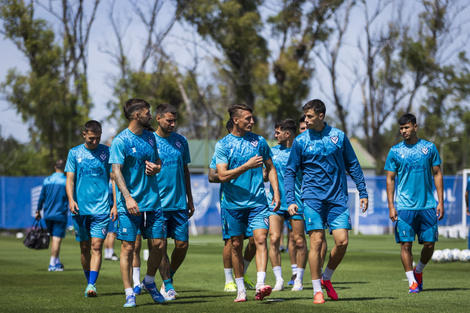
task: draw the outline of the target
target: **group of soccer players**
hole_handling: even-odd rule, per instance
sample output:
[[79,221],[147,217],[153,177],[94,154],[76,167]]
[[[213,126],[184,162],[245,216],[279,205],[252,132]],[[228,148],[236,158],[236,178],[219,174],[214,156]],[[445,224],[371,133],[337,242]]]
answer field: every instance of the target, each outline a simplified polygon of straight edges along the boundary
[[[348,205],[347,172],[358,188],[362,213],[368,209],[368,196],[362,170],[352,147],[344,132],[324,122],[326,108],[321,100],[311,100],[302,107],[307,130],[296,136],[297,124],[291,119],[285,119],[275,124],[275,136],[279,145],[271,149],[264,138],[251,132],[254,122],[252,107],[242,104],[235,104],[229,107],[228,135],[217,142],[208,180],[221,183],[220,195],[224,249],[225,291],[237,291],[235,302],[247,302],[247,294],[245,286],[256,289],[255,299],[262,300],[272,292],[284,290],[279,247],[284,221],[289,221],[295,272],[292,291],[303,290],[303,277],[308,257],[313,288],[314,304],[324,303],[322,285],[332,300],[337,300],[338,296],[331,283],[331,277],[345,255],[348,244],[348,231],[351,227]],[[67,197],[81,251],[81,262],[87,281],[85,297],[97,297],[96,283],[101,265],[101,251],[110,220],[119,220],[117,239],[121,240],[120,268],[126,296],[124,307],[136,307],[136,298],[145,288],[156,303],[175,299],[176,294],[173,284],[173,276],[184,260],[188,249],[188,220],[194,212],[188,164],[190,160],[188,145],[184,137],[174,132],[177,113],[174,107],[168,104],[158,105],[156,113],[158,127],[155,132],[150,125],[152,117],[149,103],[141,99],[129,99],[124,106],[124,113],[129,122],[128,127],[114,138],[110,148],[101,144],[101,125],[96,121],[87,121],[82,132],[86,143],[70,149],[65,168]],[[407,203],[408,196],[403,188],[411,188],[427,169],[430,157],[432,171],[426,172],[426,183],[433,175],[439,198],[437,209],[439,219],[443,218],[442,193],[442,176],[439,169],[440,159],[434,145],[416,138],[416,121],[409,118],[399,122],[405,140],[404,147],[393,147],[386,163],[390,218],[397,221],[397,242],[402,243],[402,261],[410,281],[410,290],[422,290],[422,270],[432,254],[437,236],[437,222],[435,206],[426,191],[433,185],[426,186],[423,205],[421,191],[409,192],[416,203]],[[140,267],[140,237],[148,240],[149,254],[145,279],[140,283],[140,272],[136,275],[135,269]],[[420,262],[415,270],[411,269],[411,244],[416,233],[424,244]],[[422,167],[401,164],[407,153],[411,155],[408,161],[413,163],[417,152],[404,151],[418,143]],[[246,276],[246,269],[254,256],[257,270],[257,281],[254,287]],[[326,252],[325,229],[333,235],[334,243],[327,265],[323,270]],[[268,255],[277,281],[273,289],[265,283]],[[114,205],[110,208],[108,196],[109,180],[112,179],[115,198]],[[399,180],[397,208],[394,207],[394,178],[397,171]],[[170,259],[167,254],[167,237],[175,239],[175,246]],[[158,291],[154,280],[158,269],[163,280],[162,288]],[[243,243],[245,238],[251,239],[243,256]],[[310,252],[307,251],[305,232],[310,236]],[[267,197],[264,186],[265,181],[270,181],[270,190]],[[412,129],[402,127],[402,123],[412,125]],[[54,259],[53,266],[61,263]],[[232,269],[236,280],[233,284]],[[267,241],[270,236],[269,253]]]

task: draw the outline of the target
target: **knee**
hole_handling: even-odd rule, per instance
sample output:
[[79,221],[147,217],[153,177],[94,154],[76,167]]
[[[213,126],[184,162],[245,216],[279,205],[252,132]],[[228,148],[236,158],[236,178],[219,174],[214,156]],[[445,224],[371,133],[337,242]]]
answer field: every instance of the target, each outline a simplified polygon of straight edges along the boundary
[[347,239],[340,240],[336,242],[335,241],[335,246],[339,249],[346,249],[348,245],[348,239],[346,238]]
[[188,241],[179,241],[177,242],[176,243],[175,248],[179,250],[187,250],[189,245]]
[[297,236],[294,241],[295,245],[295,247],[299,249],[303,249],[305,247],[306,243],[305,238],[304,238],[301,236]]
[[423,248],[429,250],[433,250],[435,245],[434,242],[424,242],[423,244]]
[[241,241],[237,240],[233,240],[232,243],[232,250],[237,251],[242,251],[243,245],[243,243]]
[[280,242],[280,236],[276,234],[270,234],[270,243],[271,247],[275,247],[279,246]]

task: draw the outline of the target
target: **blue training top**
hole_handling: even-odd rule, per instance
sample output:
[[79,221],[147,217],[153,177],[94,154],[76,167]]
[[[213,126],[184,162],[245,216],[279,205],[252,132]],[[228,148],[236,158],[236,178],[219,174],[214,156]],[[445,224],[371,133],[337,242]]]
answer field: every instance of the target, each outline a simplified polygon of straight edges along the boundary
[[417,143],[413,145],[406,144],[404,141],[392,147],[388,154],[384,169],[388,171],[397,173],[397,178],[398,184],[397,188],[396,209],[399,210],[406,209],[419,210],[432,208],[436,208],[436,202],[433,195],[433,166],[437,166],[441,164],[441,160],[438,152],[434,144],[425,140],[419,139]]
[[295,194],[294,189],[297,172],[300,169],[302,173],[302,191],[301,196],[302,200],[313,200],[337,202],[348,201],[347,180],[346,172],[349,174],[355,183],[359,193],[360,198],[368,198],[366,187],[362,170],[355,153],[347,137],[344,132],[325,123],[324,129],[320,132],[310,129],[304,132],[295,138],[286,168],[284,181],[285,185],[287,204],[295,204]]
[[111,167],[108,162],[109,158],[109,147],[99,144],[97,148],[93,150],[87,149],[84,143],[73,148],[69,151],[66,165],[65,172],[70,172],[75,174],[75,183],[74,198],[77,203],[79,211],[79,215],[87,215],[108,214],[110,210],[108,195],[108,185],[110,178]]
[[[230,181],[223,183],[223,188],[224,196],[221,203],[221,208],[233,210],[248,209],[267,205],[266,195],[263,178],[263,167],[258,167],[247,171],[236,178]],[[216,164],[228,164],[228,169],[235,169],[246,163],[249,159],[257,155],[263,157],[264,162],[272,157],[272,153],[265,139],[261,136],[248,132],[243,137],[239,137],[229,134],[217,142],[215,149]]]
[[67,220],[68,202],[68,198],[66,192],[66,178],[65,174],[61,173],[55,173],[48,177],[44,180],[38,203],[37,210],[44,209],[43,219],[65,222]]
[[162,161],[162,169],[157,175],[161,204],[163,211],[187,210],[187,203],[184,165],[185,165],[191,162],[188,143],[185,137],[174,132],[171,133],[169,137],[164,138],[159,136],[154,132],[158,149],[158,153]]
[[[278,179],[279,185],[279,190],[281,198],[281,205],[279,210],[283,211],[287,211],[288,207],[286,200],[286,195],[284,185],[284,176],[287,163],[291,150],[291,148],[287,148],[281,145],[278,145],[270,149],[273,154],[272,160],[277,172]],[[302,180],[300,170],[297,174],[295,184],[295,197],[297,205],[301,208],[302,206],[302,202],[300,198],[300,192],[301,184]],[[267,198],[268,203],[270,206],[271,211],[275,207],[270,205],[272,201],[274,192],[271,186]]]
[[[141,212],[156,210],[161,206],[157,179],[156,175],[147,175],[145,172],[146,167],[145,160],[155,163],[159,158],[154,134],[146,130],[140,135],[136,135],[126,128],[113,139],[111,147],[110,164],[119,164],[123,165],[121,171],[127,187],[132,197],[137,203]],[[125,200],[119,188],[116,188],[116,199],[118,212],[127,212]]]

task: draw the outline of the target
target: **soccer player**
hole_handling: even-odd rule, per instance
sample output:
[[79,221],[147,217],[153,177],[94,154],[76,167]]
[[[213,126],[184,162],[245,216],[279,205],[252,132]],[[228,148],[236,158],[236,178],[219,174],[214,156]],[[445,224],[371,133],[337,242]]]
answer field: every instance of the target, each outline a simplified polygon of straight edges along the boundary
[[251,132],[254,122],[251,107],[244,104],[233,104],[228,110],[234,126],[230,134],[218,141],[215,148],[216,165],[220,181],[222,182],[224,195],[221,208],[226,210],[228,229],[232,244],[232,261],[238,293],[235,302],[245,302],[247,298],[244,283],[243,270],[244,266],[242,253],[243,249],[243,236],[248,227],[252,229],[256,246],[257,281],[255,299],[262,300],[266,296],[270,295],[272,288],[265,284],[267,260],[267,246],[266,241],[269,225],[269,213],[263,179],[263,163],[266,167],[269,179],[274,191],[273,203],[275,204],[274,211],[280,208],[280,197],[276,170],[272,161],[272,153],[265,139]]
[[147,264],[147,272],[143,281],[144,285],[154,301],[158,303],[164,303],[164,298],[157,289],[155,282],[155,274],[161,261],[163,253],[163,215],[160,205],[159,188],[156,175],[161,170],[161,163],[158,153],[154,134],[144,129],[152,119],[149,102],[141,99],[129,99],[124,106],[124,113],[129,122],[129,126],[114,138],[111,145],[111,153],[109,163],[112,164],[113,175],[116,185],[116,198],[119,221],[118,238],[121,242],[120,266],[126,297],[125,307],[136,307],[136,300],[132,286],[132,273],[133,259],[137,230],[141,230],[143,238],[147,238],[151,247]]
[[[416,119],[412,114],[404,114],[398,121],[401,134],[404,140],[390,149],[385,165],[387,173],[387,194],[390,219],[395,222],[395,234],[396,242],[401,244],[401,259],[409,285],[409,293],[419,293],[423,288],[422,271],[432,256],[438,236],[438,221],[444,217],[443,176],[440,167],[441,161],[438,151],[433,143],[418,138]],[[413,270],[412,244],[417,234],[418,242],[423,245],[419,263]],[[438,198],[437,206],[433,195],[432,180],[434,180]],[[397,190],[396,207],[394,202],[395,184],[395,177],[397,177]]]
[[[362,170],[352,147],[346,135],[340,130],[327,125],[324,121],[326,110],[324,103],[320,100],[316,99],[307,102],[302,108],[307,124],[308,130],[298,136],[294,141],[286,169],[284,181],[289,214],[295,214],[299,209],[295,199],[295,181],[299,168],[302,172],[302,191],[301,196],[304,206],[304,216],[307,230],[310,237],[310,244],[309,261],[314,292],[314,304],[325,303],[321,287],[323,285],[331,299],[337,300],[338,296],[331,283],[330,278],[346,253],[348,242],[348,230],[351,229],[349,209],[347,203],[348,199],[346,171],[355,183],[359,193],[361,206],[365,212],[368,206],[368,196]],[[329,261],[322,275],[321,270],[321,248],[327,226],[333,237],[335,244],[330,253]]]
[[55,173],[45,179],[41,191],[35,216],[36,220],[41,220],[40,210],[44,209],[44,217],[46,225],[52,237],[51,244],[51,256],[48,271],[63,271],[64,267],[59,258],[61,242],[64,237],[65,237],[67,224],[68,200],[66,192],[66,177],[64,173],[65,161],[60,159],[55,162]]
[[[118,261],[119,259],[114,252],[114,247],[116,236],[117,231],[118,223],[117,219],[111,218],[108,227],[108,232],[106,238],[104,242],[105,250],[105,260]],[[111,208],[114,208],[115,212],[117,212],[116,202],[114,201],[115,189],[114,191],[115,185],[111,182],[109,185],[109,200]]]
[[[283,227],[285,221],[288,220],[292,228],[292,236],[295,243],[297,255],[295,256],[297,270],[294,285],[291,291],[299,291],[303,289],[303,278],[307,257],[307,252],[304,223],[302,206],[300,197],[301,176],[299,172],[295,186],[296,201],[300,209],[293,215],[289,215],[288,208],[285,198],[284,183],[284,173],[291,150],[292,144],[296,135],[296,125],[293,119],[287,118],[275,124],[275,138],[277,139],[278,145],[272,148],[273,157],[272,159],[278,175],[279,187],[281,198],[281,205],[279,210],[275,211],[272,205],[270,207],[270,215],[269,219],[270,225],[269,229],[270,245],[269,254],[274,274],[276,278],[276,284],[272,291],[280,291],[284,289],[284,282],[282,276],[280,248],[280,239]],[[273,191],[271,187],[268,197],[268,204],[273,197]]]
[[[160,156],[162,160],[162,170],[157,176],[158,183],[164,218],[165,231],[164,248],[164,253],[160,267],[160,273],[162,277],[164,285],[161,290],[166,300],[174,300],[176,293],[172,284],[173,277],[175,273],[184,261],[188,249],[189,231],[189,224],[188,220],[195,211],[191,189],[190,175],[188,165],[191,161],[188,143],[185,137],[175,132],[174,129],[176,125],[177,115],[177,111],[172,105],[164,103],[158,106],[156,112],[156,119],[158,126],[155,136]],[[172,253],[170,262],[167,253],[167,237],[173,238],[175,243],[175,247]]]
[[65,170],[67,176],[66,187],[70,210],[72,213],[76,239],[80,243],[81,257],[81,262],[87,281],[87,286],[85,292],[86,297],[97,297],[96,283],[101,265],[103,243],[106,237],[110,218],[116,219],[115,212],[111,212],[109,201],[109,182],[111,169],[109,163],[109,147],[100,143],[102,131],[101,123],[91,120],[84,125],[83,132],[85,143],[75,147],[69,151]]

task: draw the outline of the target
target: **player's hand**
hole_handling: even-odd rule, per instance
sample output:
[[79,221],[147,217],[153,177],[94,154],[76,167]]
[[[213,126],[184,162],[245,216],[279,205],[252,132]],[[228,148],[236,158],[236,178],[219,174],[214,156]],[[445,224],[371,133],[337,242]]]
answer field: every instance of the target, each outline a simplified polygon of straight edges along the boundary
[[195,208],[193,203],[191,202],[190,204],[188,201],[188,219],[192,217],[195,211]]
[[364,213],[368,208],[368,198],[361,198],[360,201],[360,206],[362,209],[362,213]]
[[298,205],[296,204],[291,204],[290,206],[289,204],[288,211],[291,216],[299,214],[297,213],[298,209]]
[[280,195],[278,194],[274,194],[271,204],[271,206],[274,205],[273,212],[275,212],[279,210],[280,208],[281,203],[280,199]]
[[437,211],[436,214],[438,218],[439,221],[443,219],[444,217],[444,208],[443,204],[439,203],[438,203],[437,207]]
[[159,164],[153,163],[146,160],[145,162],[146,166],[145,173],[150,176],[155,175],[159,173],[161,169],[161,165]]
[[113,222],[117,220],[118,216],[117,207],[118,206],[114,205],[113,206],[111,209],[110,214],[110,218]]
[[40,211],[36,211],[35,220],[39,221],[41,218],[41,216]]
[[392,222],[398,221],[397,220],[397,212],[395,208],[395,207],[391,206],[393,207],[389,207],[389,216]]
[[70,202],[69,203],[69,209],[71,212],[71,213],[75,214],[79,214],[79,211],[78,204],[74,201]]
[[247,161],[246,166],[248,166],[249,169],[257,168],[263,166],[263,157],[261,156],[255,155],[257,156],[254,156]]
[[137,202],[130,196],[126,198],[125,199],[126,203],[126,207],[130,215],[139,216],[140,214],[139,208]]
[[470,216],[470,210],[468,206],[467,209],[467,215]]

